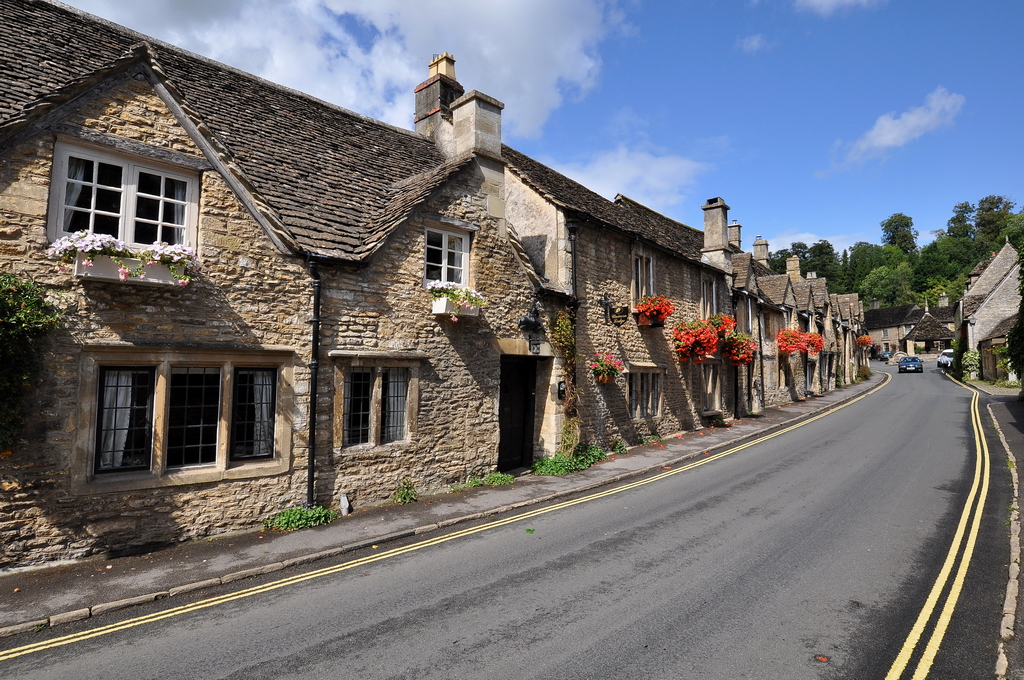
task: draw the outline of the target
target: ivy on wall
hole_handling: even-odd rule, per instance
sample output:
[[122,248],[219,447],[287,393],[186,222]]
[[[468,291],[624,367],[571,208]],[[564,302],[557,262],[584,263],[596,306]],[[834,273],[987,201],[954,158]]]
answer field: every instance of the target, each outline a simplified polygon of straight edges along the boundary
[[45,289],[31,281],[23,281],[12,273],[0,274],[0,456],[11,456],[16,438],[24,422],[25,400],[31,390],[31,382],[40,370],[39,354],[44,337],[60,325],[62,313],[47,301]]

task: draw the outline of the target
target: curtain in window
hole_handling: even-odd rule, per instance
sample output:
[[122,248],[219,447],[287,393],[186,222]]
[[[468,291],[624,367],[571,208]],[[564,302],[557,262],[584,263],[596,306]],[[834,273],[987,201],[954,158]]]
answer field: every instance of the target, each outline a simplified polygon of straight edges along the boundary
[[[65,206],[73,206],[77,205],[83,189],[81,182],[85,180],[87,171],[92,166],[92,162],[72,156],[68,156],[68,170],[67,179],[76,181],[72,182],[65,182],[66,186]],[[73,209],[65,208],[62,229],[66,232],[71,231],[71,224],[75,213]]]
[[254,456],[273,456],[274,430],[274,406],[273,402],[274,382],[276,371],[264,370],[254,372],[254,400],[255,404],[254,443]]

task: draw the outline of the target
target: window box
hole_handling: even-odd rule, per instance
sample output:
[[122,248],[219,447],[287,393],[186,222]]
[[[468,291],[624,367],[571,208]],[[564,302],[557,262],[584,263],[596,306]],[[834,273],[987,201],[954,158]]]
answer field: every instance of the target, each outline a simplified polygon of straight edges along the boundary
[[181,286],[181,282],[172,274],[168,266],[158,263],[146,264],[141,260],[133,258],[122,258],[124,265],[134,271],[137,267],[142,266],[143,276],[127,276],[123,279],[119,265],[110,256],[95,256],[90,267],[87,255],[79,253],[75,259],[74,274],[78,278],[112,281],[124,281],[142,285],[161,286]]
[[464,306],[458,304],[446,297],[441,297],[432,299],[432,313],[437,315],[456,316],[479,316],[480,311],[480,307],[475,305],[470,305]]

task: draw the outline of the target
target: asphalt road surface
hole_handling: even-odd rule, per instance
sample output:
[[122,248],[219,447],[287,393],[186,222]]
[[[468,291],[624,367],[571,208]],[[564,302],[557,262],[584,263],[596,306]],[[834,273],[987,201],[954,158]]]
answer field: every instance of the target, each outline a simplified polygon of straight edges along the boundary
[[[180,599],[39,633],[31,641],[82,632],[80,641],[0,662],[0,677],[27,679],[260,678],[677,679],[930,678],[992,678],[1007,571],[1006,524],[1011,489],[1003,452],[990,438],[991,467],[979,467],[971,414],[972,393],[941,376],[929,362],[923,375],[902,373],[875,393],[799,428],[692,468],[663,471],[665,476],[517,516],[501,516],[448,537],[430,536],[292,574],[226,586],[219,601],[207,590],[191,599],[211,606],[177,615]],[[943,587],[932,593],[963,517],[980,519],[966,573],[956,586],[959,563],[954,555]],[[937,603],[916,645],[906,652],[905,644],[931,594]],[[105,634],[104,627],[142,615],[155,620]],[[902,649],[907,661],[904,673],[889,674]],[[980,510],[963,510],[970,499],[985,501]],[[974,523],[959,533],[965,544]],[[936,644],[935,623],[946,632]],[[30,640],[4,641],[4,649]],[[255,593],[252,587],[281,586]]]

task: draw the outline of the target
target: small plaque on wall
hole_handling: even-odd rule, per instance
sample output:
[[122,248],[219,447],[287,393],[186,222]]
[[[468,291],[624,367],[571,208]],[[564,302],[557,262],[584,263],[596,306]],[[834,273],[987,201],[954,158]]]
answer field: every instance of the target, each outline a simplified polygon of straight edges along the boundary
[[629,306],[612,306],[608,308],[608,318],[611,323],[616,326],[622,326],[631,316]]

